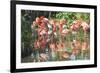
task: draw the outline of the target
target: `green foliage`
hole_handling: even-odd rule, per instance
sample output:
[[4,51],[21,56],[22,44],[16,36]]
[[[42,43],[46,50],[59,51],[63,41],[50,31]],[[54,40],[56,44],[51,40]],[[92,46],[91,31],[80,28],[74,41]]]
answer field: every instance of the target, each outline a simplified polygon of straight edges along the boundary
[[68,25],[73,22],[73,21],[77,19],[81,19],[87,22],[88,24],[90,20],[89,21],[90,15],[89,13],[85,13],[77,12],[78,13],[74,12],[58,12],[55,14],[53,14],[53,17],[57,19],[60,19],[64,17],[67,21],[67,23]]
[[24,14],[23,16],[22,14],[21,21],[21,42],[24,43],[24,47],[26,48],[30,47],[31,39],[32,39],[31,34],[32,34],[31,29],[30,25],[31,27],[31,22],[28,14]]

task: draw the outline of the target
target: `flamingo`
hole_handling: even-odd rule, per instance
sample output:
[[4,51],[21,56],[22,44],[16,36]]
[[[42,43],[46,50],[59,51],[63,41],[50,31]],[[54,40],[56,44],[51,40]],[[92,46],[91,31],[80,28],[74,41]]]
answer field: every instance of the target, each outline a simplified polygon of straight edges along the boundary
[[35,49],[41,48],[40,47],[40,43],[37,39],[34,43],[34,45]]
[[75,31],[79,28],[81,24],[81,20],[77,20],[73,21],[70,25],[70,29],[74,31]]
[[36,24],[40,25],[41,23],[41,19],[38,17],[37,16],[35,20]]
[[45,24],[49,23],[49,22],[48,18],[43,18],[42,22],[46,23]]
[[42,20],[46,17],[44,16],[41,16],[39,17],[41,21]]
[[62,18],[59,23],[61,25],[59,27],[61,33],[63,29],[63,25],[66,23],[66,19],[64,18]]
[[56,32],[56,21],[55,20],[51,20],[50,23],[51,25],[52,23],[53,29],[52,28],[53,32]]
[[65,28],[67,29],[62,30],[61,34],[64,36],[66,36],[64,35],[69,33],[69,29]]
[[85,33],[86,32],[88,31],[90,27],[88,23],[87,25],[87,23],[83,21],[81,25]]
[[74,21],[70,24],[70,28],[74,37],[73,39],[76,39],[77,30],[79,29],[81,22],[80,20],[76,20]]
[[36,22],[34,20],[31,26],[31,29],[34,29],[34,27],[36,24]]
[[56,36],[57,36],[57,32],[56,34],[57,28],[56,21],[52,19],[51,21],[50,19],[50,25],[51,23],[52,27],[50,30],[52,29],[53,30],[49,32],[52,33]]

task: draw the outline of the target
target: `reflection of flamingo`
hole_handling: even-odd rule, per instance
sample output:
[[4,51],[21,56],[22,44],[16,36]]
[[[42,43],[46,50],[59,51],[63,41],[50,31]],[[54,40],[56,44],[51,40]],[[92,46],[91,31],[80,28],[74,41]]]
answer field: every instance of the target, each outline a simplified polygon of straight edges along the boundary
[[46,42],[47,44],[46,39],[42,39],[40,43],[41,43],[41,48],[44,49],[46,48]]
[[87,42],[83,42],[82,45],[82,50],[86,50],[88,47],[88,46]]
[[67,52],[63,52],[62,54],[62,58],[65,59],[69,59],[69,53]]
[[73,40],[72,45],[72,53],[70,57],[71,60],[75,60],[77,55],[81,52],[81,42],[78,40]]
[[50,53],[52,54],[50,55],[52,60],[55,60],[56,54],[56,44],[53,42],[49,44],[49,45],[51,52]]
[[44,53],[41,53],[40,55],[40,59],[39,57],[40,61],[47,61],[48,59],[48,55]]
[[52,51],[56,51],[56,44],[54,43],[50,43],[49,46]]
[[39,53],[40,43],[37,39],[34,43],[34,56],[37,63],[39,60]]
[[82,45],[82,49],[81,50],[82,54],[81,52],[82,58],[86,58],[86,57],[88,50],[89,46],[87,42],[83,42]]
[[74,50],[75,49],[80,50],[81,48],[81,42],[78,40],[73,40],[72,45]]
[[62,52],[66,51],[65,50],[65,44],[62,42],[60,43],[55,44],[57,45],[57,52],[60,60],[63,60],[61,59],[67,57],[64,55],[68,55],[67,54]]

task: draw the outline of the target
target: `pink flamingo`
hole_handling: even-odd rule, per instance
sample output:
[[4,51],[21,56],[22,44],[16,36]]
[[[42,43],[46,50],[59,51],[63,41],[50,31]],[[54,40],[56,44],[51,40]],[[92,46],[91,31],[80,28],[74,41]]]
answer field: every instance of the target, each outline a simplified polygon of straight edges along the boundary
[[71,30],[76,31],[78,31],[76,30],[80,27],[81,21],[80,20],[76,20],[74,21],[69,25],[71,25],[70,28]]
[[88,23],[87,25],[87,23],[83,21],[81,25],[85,33],[86,32],[88,31],[90,27]]

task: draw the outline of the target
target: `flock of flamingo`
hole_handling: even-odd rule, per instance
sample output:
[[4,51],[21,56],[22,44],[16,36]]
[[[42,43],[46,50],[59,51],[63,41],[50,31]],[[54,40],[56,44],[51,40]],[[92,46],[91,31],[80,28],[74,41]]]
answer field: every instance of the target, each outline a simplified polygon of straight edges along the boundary
[[[90,25],[86,22],[81,19],[79,20],[75,20],[69,25],[67,25],[68,20],[64,18],[62,18],[59,20],[53,19],[49,19],[43,16],[39,16],[41,17],[36,17],[36,18],[33,22],[31,26],[32,32],[32,34],[33,38],[36,34],[37,36],[33,41],[33,50],[34,62],[38,62],[53,61],[59,61],[74,60],[78,60],[78,57],[76,56],[80,55],[81,56],[80,60],[83,59],[81,60],[85,59],[89,59],[89,49],[90,51],[89,43],[88,43],[86,38],[84,37],[84,41],[82,43],[79,39],[73,38],[70,44],[69,44],[71,47],[71,51],[69,52],[67,48],[68,43],[66,39],[65,39],[66,37],[68,40],[69,36],[68,39],[67,37],[67,35],[71,34],[73,35],[77,35],[77,33],[79,30],[81,28],[85,35],[83,36],[86,36],[87,32],[89,32],[90,28]],[[35,32],[37,33],[34,33]]]

